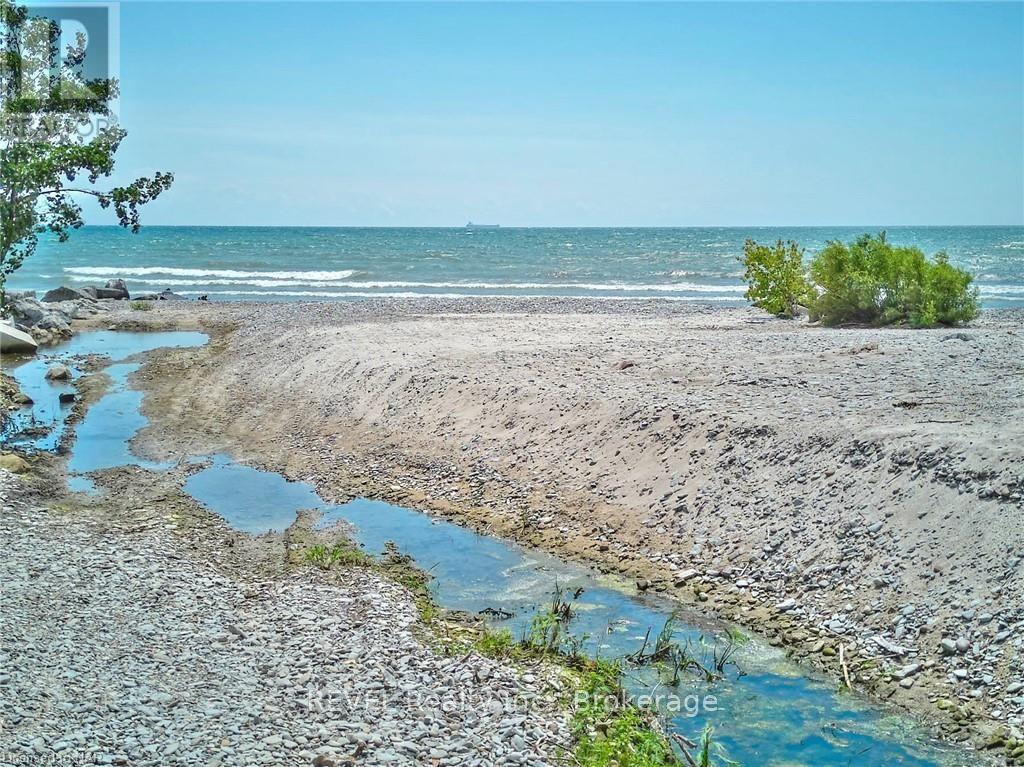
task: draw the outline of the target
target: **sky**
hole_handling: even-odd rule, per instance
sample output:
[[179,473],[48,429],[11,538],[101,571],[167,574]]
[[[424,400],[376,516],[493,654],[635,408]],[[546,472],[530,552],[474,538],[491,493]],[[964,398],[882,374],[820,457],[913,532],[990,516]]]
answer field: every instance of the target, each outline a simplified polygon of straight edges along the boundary
[[130,133],[119,156],[119,179],[161,169],[175,172],[175,187],[145,213],[150,224],[441,226],[477,222],[527,226],[676,226],[892,224],[1019,224],[1024,222],[1024,3],[571,3],[495,4],[473,3],[153,3],[127,1],[120,5],[121,121]]

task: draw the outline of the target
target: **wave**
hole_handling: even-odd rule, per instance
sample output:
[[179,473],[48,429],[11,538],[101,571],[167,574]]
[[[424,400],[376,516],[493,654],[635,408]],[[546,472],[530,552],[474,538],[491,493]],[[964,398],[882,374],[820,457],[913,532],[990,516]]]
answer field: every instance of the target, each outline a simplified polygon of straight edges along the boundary
[[[746,288],[741,285],[715,285],[689,282],[653,284],[609,283],[479,282],[360,281],[309,279],[252,279],[248,278],[226,279],[201,279],[187,280],[171,278],[142,278],[131,279],[131,284],[138,284],[170,287],[203,285],[226,286],[246,286],[268,288],[287,287],[391,289],[513,290],[568,290],[638,292],[688,292],[711,293],[742,293]],[[76,282],[89,282],[90,277],[75,275],[71,279]]]
[[94,267],[69,267],[62,269],[65,273],[75,275],[115,277],[139,277],[151,275],[169,275],[173,277],[256,278],[279,280],[293,279],[306,280],[340,280],[347,279],[359,274],[359,270],[317,271],[244,271],[228,269],[219,269],[211,270],[158,266],[152,267],[127,267],[98,266]]
[[975,282],[974,284],[979,290],[981,296],[987,296],[1019,295],[1024,296],[1024,284],[988,284]]
[[[535,294],[531,295],[515,294],[428,293],[410,291],[398,292],[363,292],[260,290],[242,291],[181,291],[179,295],[192,296],[204,295],[213,296],[265,296],[327,298],[419,298],[474,299],[506,298],[513,299],[583,298],[590,300],[625,301],[655,300],[653,296],[574,296]],[[730,296],[703,296],[698,300],[720,302],[744,302],[745,298]],[[658,296],[656,300],[681,301],[693,301],[698,299],[676,296]]]

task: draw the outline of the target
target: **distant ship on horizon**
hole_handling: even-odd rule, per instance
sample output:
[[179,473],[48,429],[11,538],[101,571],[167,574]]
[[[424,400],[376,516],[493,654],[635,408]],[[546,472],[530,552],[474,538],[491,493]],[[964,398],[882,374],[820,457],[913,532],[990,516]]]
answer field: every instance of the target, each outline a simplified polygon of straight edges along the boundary
[[495,229],[500,228],[500,224],[476,224],[471,221],[467,223],[465,228],[470,229]]

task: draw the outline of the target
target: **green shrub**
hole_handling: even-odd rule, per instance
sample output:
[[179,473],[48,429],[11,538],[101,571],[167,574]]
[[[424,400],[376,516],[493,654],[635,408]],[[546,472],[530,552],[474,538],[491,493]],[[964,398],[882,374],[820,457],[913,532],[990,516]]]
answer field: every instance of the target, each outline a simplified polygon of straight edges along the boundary
[[797,305],[806,305],[813,297],[814,293],[806,278],[803,260],[803,250],[795,242],[778,240],[774,245],[763,245],[749,239],[744,244],[745,281],[749,282],[745,297],[755,305],[775,315],[792,316]]
[[154,301],[142,300],[137,301],[133,301],[129,304],[131,309],[137,311],[151,311],[154,307]]
[[917,327],[953,324],[973,319],[978,313],[978,292],[971,288],[972,275],[949,264],[946,255],[941,253],[930,261],[919,248],[892,246],[883,232],[876,236],[864,234],[849,245],[836,241],[830,242],[811,262],[810,273],[819,293],[813,304],[813,311],[824,323],[832,325],[846,322],[884,324],[907,322]]

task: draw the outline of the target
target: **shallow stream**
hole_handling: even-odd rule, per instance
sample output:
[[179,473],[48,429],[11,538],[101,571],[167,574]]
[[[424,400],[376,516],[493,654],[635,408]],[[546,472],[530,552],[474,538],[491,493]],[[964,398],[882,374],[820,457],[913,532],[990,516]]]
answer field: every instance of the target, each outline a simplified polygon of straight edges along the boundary
[[[390,540],[432,575],[431,589],[440,606],[477,613],[486,609],[513,616],[493,621],[521,637],[537,610],[547,605],[556,586],[569,596],[579,591],[570,628],[588,654],[615,659],[636,652],[648,634],[652,643],[674,611],[670,602],[637,594],[581,566],[399,506],[362,498],[338,506],[323,501],[311,486],[240,464],[223,455],[193,457],[205,467],[190,476],[183,489],[238,530],[253,534],[288,528],[302,509],[322,512],[318,527],[344,522],[367,552],[378,555]],[[890,767],[950,767],[968,762],[937,744],[907,718],[888,714],[858,696],[837,693],[833,683],[809,675],[779,651],[756,639],[741,644],[723,679],[710,683],[689,676],[676,688],[665,687],[651,669],[630,672],[630,688],[665,695],[672,728],[693,740],[709,722],[729,757],[748,767]],[[130,450],[130,440],[147,422],[140,412],[142,394],[129,386],[129,377],[139,366],[133,355],[163,347],[199,346],[207,339],[200,333],[138,333],[86,332],[32,360],[7,368],[36,403],[19,416],[3,436],[4,443],[37,450],[54,450],[60,443],[70,406],[59,405],[59,395],[73,387],[45,380],[45,369],[57,359],[72,368],[75,378],[82,373],[74,362],[87,354],[107,354],[114,363],[105,369],[113,384],[77,427],[68,462],[71,489],[97,493],[87,473],[128,464],[159,470],[162,465],[140,459]],[[722,648],[725,630],[697,616],[678,616],[673,639],[689,647],[691,654],[710,663],[715,647]],[[47,430],[27,437],[18,433],[29,427]]]

